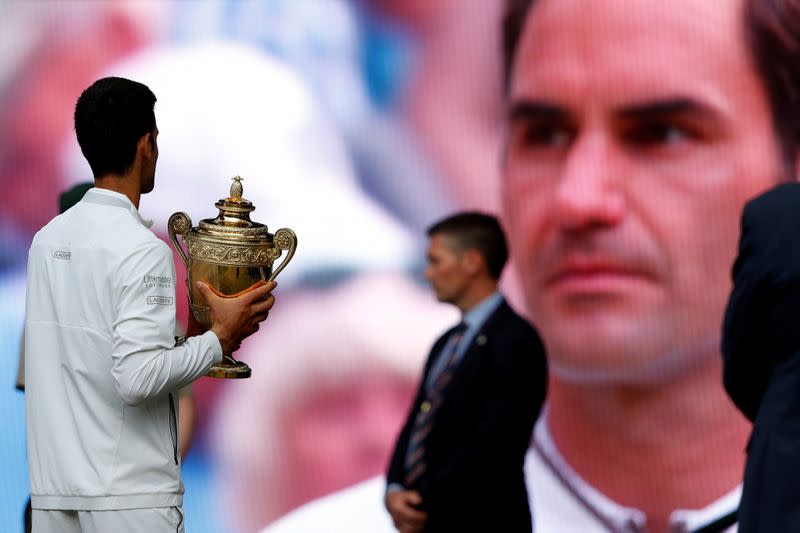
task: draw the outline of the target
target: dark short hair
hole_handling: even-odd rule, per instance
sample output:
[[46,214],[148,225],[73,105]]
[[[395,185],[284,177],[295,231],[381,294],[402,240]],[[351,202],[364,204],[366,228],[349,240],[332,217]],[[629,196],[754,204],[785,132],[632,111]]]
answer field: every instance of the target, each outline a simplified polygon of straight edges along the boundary
[[508,258],[508,249],[505,236],[497,217],[479,212],[461,212],[445,218],[431,225],[427,231],[428,236],[440,235],[452,238],[456,248],[461,251],[472,249],[477,250],[485,259],[489,274],[494,279],[499,279]]
[[108,77],[97,80],[80,95],[75,106],[74,120],[77,139],[83,154],[89,163],[95,178],[101,177],[109,173],[122,174],[131,168],[134,161],[138,141],[145,134],[154,132],[156,126],[154,111],[156,97],[148,87],[138,82],[118,77]]
[[[743,21],[744,33],[754,66],[769,99],[775,137],[779,144],[784,165],[790,176],[794,175],[795,160],[800,150],[800,3],[796,0],[745,0]],[[509,88],[511,72],[526,19],[535,0],[507,0],[506,11],[503,20],[503,68],[505,84]]]
[[504,84],[507,90],[510,86],[511,74],[517,51],[524,27],[526,21],[534,0],[506,0],[506,10],[502,20],[502,42],[503,64],[503,74]]
[[766,90],[770,105],[775,134],[780,146],[786,168],[790,177],[794,175],[795,160],[800,150],[800,4],[795,0],[746,0],[745,11],[745,29],[752,60]]

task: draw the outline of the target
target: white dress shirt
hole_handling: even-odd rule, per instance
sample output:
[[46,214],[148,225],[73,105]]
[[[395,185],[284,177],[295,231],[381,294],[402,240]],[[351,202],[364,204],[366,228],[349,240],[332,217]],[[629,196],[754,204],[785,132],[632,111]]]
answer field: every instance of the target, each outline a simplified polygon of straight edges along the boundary
[[[535,428],[532,445],[526,457],[525,470],[530,505],[534,520],[536,533],[643,533],[647,531],[645,514],[641,510],[620,505],[607,497],[580,477],[561,456],[552,439],[547,426],[547,413],[543,412]],[[669,533],[688,533],[712,522],[737,508],[741,494],[741,485],[704,508],[690,510],[678,509],[671,512]],[[735,533],[737,529],[735,525],[727,529],[724,533]]]

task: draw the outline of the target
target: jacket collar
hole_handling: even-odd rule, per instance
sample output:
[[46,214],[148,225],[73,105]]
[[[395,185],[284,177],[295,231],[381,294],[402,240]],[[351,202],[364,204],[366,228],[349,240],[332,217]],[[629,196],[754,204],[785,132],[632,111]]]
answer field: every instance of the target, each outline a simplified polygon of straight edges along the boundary
[[142,218],[137,208],[132,203],[128,197],[122,194],[112,190],[94,187],[88,190],[81,201],[96,204],[128,209],[142,225],[149,229],[153,224],[153,220],[146,220]]

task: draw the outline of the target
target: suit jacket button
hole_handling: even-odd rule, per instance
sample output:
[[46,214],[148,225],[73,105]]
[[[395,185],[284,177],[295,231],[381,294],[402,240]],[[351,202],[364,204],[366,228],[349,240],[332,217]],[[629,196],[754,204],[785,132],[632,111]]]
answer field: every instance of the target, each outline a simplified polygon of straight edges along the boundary
[[422,402],[420,409],[421,412],[426,413],[430,410],[431,406],[430,402],[426,400],[427,401]]
[[476,339],[476,343],[481,346],[485,345],[487,342],[487,336],[484,334],[480,334]]

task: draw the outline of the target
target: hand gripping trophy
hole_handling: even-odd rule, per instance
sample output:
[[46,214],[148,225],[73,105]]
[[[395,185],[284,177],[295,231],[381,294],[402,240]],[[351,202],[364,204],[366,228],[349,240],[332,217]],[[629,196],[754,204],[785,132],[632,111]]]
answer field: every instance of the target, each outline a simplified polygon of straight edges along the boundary
[[[242,177],[235,176],[228,198],[220,199],[215,205],[219,210],[219,215],[214,219],[203,219],[196,228],[186,213],[176,212],[169,218],[168,229],[170,240],[186,266],[189,303],[194,318],[207,329],[211,326],[210,310],[204,297],[196,287],[196,281],[203,281],[221,296],[234,296],[246,291],[258,281],[273,281],[293,257],[297,244],[297,237],[291,229],[283,228],[271,235],[266,225],[251,221],[249,215],[256,207],[243,197]],[[218,378],[249,378],[252,371],[246,363],[236,360],[227,353],[220,364],[212,366],[206,375]],[[284,249],[288,252],[282,262],[273,270],[273,262],[280,257]],[[181,236],[188,250],[188,254],[177,241],[177,235]]]

